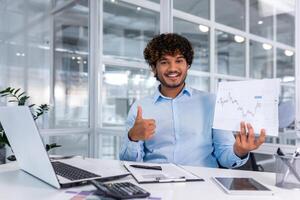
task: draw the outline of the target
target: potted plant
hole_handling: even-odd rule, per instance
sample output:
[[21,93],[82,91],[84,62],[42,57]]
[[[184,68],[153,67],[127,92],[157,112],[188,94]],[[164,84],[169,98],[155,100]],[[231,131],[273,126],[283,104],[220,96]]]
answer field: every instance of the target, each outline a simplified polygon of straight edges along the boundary
[[[21,106],[27,105],[27,102],[30,97],[26,95],[26,93],[25,92],[21,92],[21,88],[15,89],[16,88],[7,87],[7,88],[1,91],[0,92],[0,97],[6,97],[10,100],[7,102],[16,103],[16,105]],[[5,159],[6,155],[5,148],[6,145],[10,147],[11,149],[9,142],[7,138],[4,130],[0,122],[0,164],[5,163]],[[28,106],[30,107],[33,118],[36,120],[45,113],[49,110],[49,106],[46,104],[42,104],[38,106],[34,104],[29,104]],[[54,148],[62,146],[55,143],[51,143],[53,144],[46,144],[46,150],[48,151]],[[12,155],[7,158],[7,159],[12,161],[16,160],[14,155]]]

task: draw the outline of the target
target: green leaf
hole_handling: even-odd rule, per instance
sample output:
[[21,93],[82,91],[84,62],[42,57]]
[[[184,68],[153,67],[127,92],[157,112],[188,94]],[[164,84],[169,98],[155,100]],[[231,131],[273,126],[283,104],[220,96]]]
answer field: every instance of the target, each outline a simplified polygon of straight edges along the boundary
[[26,102],[29,97],[30,96],[24,96],[20,98],[19,101],[18,105],[25,105]]
[[17,93],[21,88],[18,88],[14,93],[15,96]]
[[19,98],[26,93],[24,92],[22,92],[19,96],[18,94],[18,98]]
[[58,147],[60,147],[62,146],[55,143],[51,143],[53,144],[46,144],[46,151],[50,151],[48,150],[56,148]]
[[5,89],[0,92],[1,93],[6,93],[10,91],[10,87],[9,87]]

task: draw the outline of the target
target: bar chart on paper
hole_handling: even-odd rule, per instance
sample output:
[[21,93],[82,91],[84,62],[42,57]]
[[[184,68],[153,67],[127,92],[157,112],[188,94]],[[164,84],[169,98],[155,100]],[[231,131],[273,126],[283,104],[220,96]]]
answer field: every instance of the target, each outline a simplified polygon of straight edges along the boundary
[[224,82],[220,82],[217,95],[215,109],[213,128],[218,129],[234,131],[240,131],[240,122],[243,121],[252,125],[256,134],[258,134],[262,128],[266,129],[267,136],[278,136],[278,99],[280,87],[279,80],[277,79],[264,79],[262,80],[240,81]]

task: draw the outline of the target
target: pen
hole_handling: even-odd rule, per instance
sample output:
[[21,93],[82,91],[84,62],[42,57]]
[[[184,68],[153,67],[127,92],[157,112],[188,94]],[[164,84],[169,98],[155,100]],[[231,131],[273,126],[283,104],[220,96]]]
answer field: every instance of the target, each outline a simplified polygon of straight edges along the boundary
[[[298,149],[293,153],[292,158],[290,162],[292,164],[294,164],[295,158],[296,157],[299,155]],[[288,176],[290,171],[288,167],[288,169],[286,171],[282,180],[282,183],[283,185],[286,180]]]
[[187,179],[183,176],[184,177],[179,177],[175,178],[177,177],[172,178],[168,178],[167,176],[167,178],[163,178],[157,177],[156,180],[161,183],[166,182],[185,182],[186,180]]
[[[280,157],[280,158],[283,162],[288,168],[296,178],[300,183],[300,177],[299,175],[295,169],[289,161],[284,159],[285,158]],[[277,150],[277,154],[280,156],[285,156],[285,155],[281,150],[279,147]],[[299,154],[296,152],[292,160]],[[284,178],[286,178],[285,176]],[[283,181],[285,181],[284,179]]]
[[131,167],[145,169],[158,170],[162,170],[161,166],[154,166],[140,165],[135,165],[134,164],[130,165]]

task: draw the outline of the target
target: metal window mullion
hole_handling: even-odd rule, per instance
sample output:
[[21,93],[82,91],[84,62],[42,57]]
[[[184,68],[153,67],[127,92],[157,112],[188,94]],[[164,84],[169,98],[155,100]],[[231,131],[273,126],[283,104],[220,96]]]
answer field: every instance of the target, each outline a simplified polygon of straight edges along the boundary
[[211,24],[210,20],[206,19],[193,15],[184,12],[179,10],[173,9],[173,15],[174,17],[182,19],[186,21],[192,22],[198,24],[207,25],[205,26],[210,26]]
[[295,88],[295,84],[286,82],[284,82],[280,84],[282,85],[280,86],[285,86],[288,87],[296,89]]
[[160,2],[160,33],[169,33],[173,32],[173,0],[165,0]]
[[124,127],[116,128],[97,128],[97,131],[102,133],[101,134],[101,135],[106,136],[111,136],[122,137],[124,136],[124,132],[126,131],[125,125]]
[[100,49],[99,40],[99,24],[100,26],[99,5],[100,1],[90,1],[89,4],[90,13],[89,18],[90,41],[89,44],[89,60],[90,58],[89,67],[89,119],[90,129],[91,133],[89,139],[89,155],[93,157],[98,157],[97,153],[98,152],[98,134],[96,134],[96,130],[98,115],[98,99],[97,101],[98,93],[98,80],[99,56],[99,47]]
[[277,45],[273,46],[272,53],[273,51],[273,77],[276,78],[277,76],[277,46],[275,46]]
[[210,72],[206,72],[192,69],[189,70],[189,75],[192,75],[202,77],[209,77],[210,76]]
[[298,137],[300,137],[300,95],[299,90],[300,92],[300,55],[299,57],[300,51],[300,38],[298,37],[297,37],[300,33],[300,2],[297,0],[296,2],[295,0],[296,5],[295,14],[295,45],[296,49],[295,58],[295,76],[296,80],[295,91],[295,100],[296,110],[295,129],[296,127]]
[[103,58],[103,59],[102,63],[106,65],[113,65],[117,66],[133,68],[138,69],[149,69],[149,66],[144,63],[134,62],[118,60],[110,59]]
[[[250,45],[250,41],[249,37],[246,37],[245,42],[246,42],[245,49],[246,47],[245,51],[246,55],[245,56],[246,61],[245,65],[246,69],[245,77],[248,78],[250,77]],[[249,0],[246,0],[245,9],[245,28],[247,36],[249,35],[250,29],[250,4]]]
[[67,129],[41,129],[40,131],[42,135],[69,135],[73,134],[71,135],[85,134],[89,134],[90,130],[90,128],[75,128],[69,129],[69,128]]
[[[54,128],[56,119],[55,118],[56,109],[55,94],[55,76],[56,78],[55,71],[54,63],[55,57],[55,43],[54,45],[55,39],[55,25],[54,14],[51,14],[49,15],[50,19],[50,51],[49,49],[50,55],[50,67],[49,71],[50,77],[50,83],[49,92],[50,92],[49,99],[50,97],[49,102],[51,106],[51,109],[49,113],[50,115],[49,119],[51,119],[49,123],[49,127]],[[55,5],[53,1],[52,0],[52,9]]]
[[216,83],[217,81],[215,79],[216,68],[215,57],[216,48],[215,41],[215,4],[215,0],[211,0],[209,8],[210,8],[210,19],[212,23],[211,22],[210,31],[210,38],[209,36],[210,44],[210,82],[210,92],[215,93],[216,91]]
[[235,76],[224,74],[215,74],[214,76],[215,78],[219,78],[229,80],[245,80],[245,77],[240,76],[239,78],[239,76]]
[[120,150],[120,142],[122,142],[122,137],[120,136],[116,137],[115,138],[115,159],[118,159],[120,152],[121,148]]
[[245,3],[245,29],[246,33],[250,33],[250,0],[246,0]]
[[273,77],[276,78],[277,70],[277,49],[276,51],[277,45],[276,46],[277,38],[277,24],[276,9],[274,5],[273,7],[273,35],[274,43],[272,43],[273,49],[272,48],[273,54]]
[[55,4],[53,0],[52,3],[52,8],[50,12],[50,14],[55,15],[55,14],[67,9],[73,7],[75,4],[76,6],[77,1],[75,0],[69,0],[67,1],[66,1],[57,6]]
[[245,40],[246,43],[245,48],[246,52],[245,50],[246,55],[245,58],[246,59],[245,62],[246,72],[245,76],[247,80],[248,79],[250,78],[250,66],[251,68],[250,63],[250,39],[247,37]]
[[102,152],[104,152],[99,150],[102,149],[103,145],[103,141],[102,134],[99,130],[100,127],[102,127],[103,119],[102,115],[103,117],[102,108],[103,104],[101,92],[103,91],[103,62],[104,64],[103,58],[104,60],[103,51],[104,48],[103,43],[104,36],[103,32],[104,22],[103,20],[104,6],[103,0],[100,1],[99,10],[99,23],[98,42],[100,46],[98,50],[99,56],[98,54],[99,59],[98,68],[98,74],[96,75],[98,79],[98,91],[100,91],[100,95],[97,96],[98,106],[96,112],[98,112],[99,113],[96,124],[96,128],[95,133],[97,136],[97,143],[96,154],[98,158],[102,158]]
[[[29,75],[28,68],[28,60],[29,62],[28,55],[29,57],[28,50],[29,50],[28,45],[29,45],[28,42],[28,28],[25,28],[24,31],[24,38],[23,43],[24,41],[24,46],[23,53],[25,53],[24,72],[23,70],[24,74],[24,86],[23,86],[25,91],[28,91],[28,79]],[[29,24],[28,21],[28,9],[25,9],[25,16],[23,20],[25,25],[25,26]]]
[[156,3],[148,1],[134,0],[120,0],[123,2],[139,6],[143,8],[144,8],[158,12],[160,12],[160,5]]
[[109,61],[110,62],[118,62],[122,65],[125,65],[121,63],[127,62],[132,63],[137,63],[141,64],[146,65],[146,63],[144,59],[138,58],[132,58],[124,56],[107,55],[103,55],[103,62]]
[[274,42],[269,43],[273,46],[277,46],[277,48],[285,49],[293,51],[296,51],[295,47],[293,47],[280,43]]

